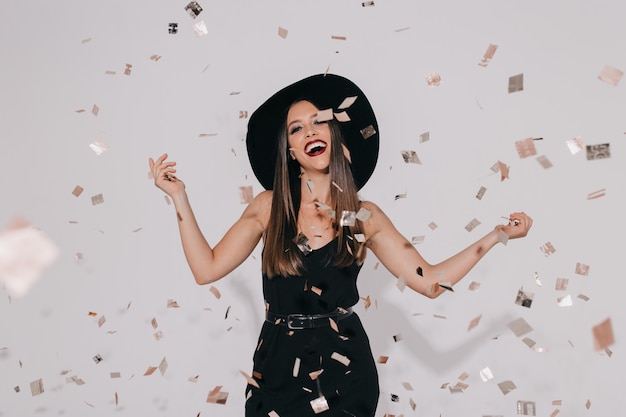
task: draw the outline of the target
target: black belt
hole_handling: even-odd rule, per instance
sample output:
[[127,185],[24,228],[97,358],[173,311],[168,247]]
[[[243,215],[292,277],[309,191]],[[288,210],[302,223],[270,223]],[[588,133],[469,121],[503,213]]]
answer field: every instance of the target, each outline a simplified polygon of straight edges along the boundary
[[266,312],[266,321],[275,324],[285,326],[292,330],[301,329],[324,327],[330,326],[330,319],[337,321],[345,318],[352,314],[352,308],[345,309],[341,308],[337,308],[337,310],[331,313],[323,314],[306,315],[304,314],[295,314],[283,315],[274,313],[270,311]]

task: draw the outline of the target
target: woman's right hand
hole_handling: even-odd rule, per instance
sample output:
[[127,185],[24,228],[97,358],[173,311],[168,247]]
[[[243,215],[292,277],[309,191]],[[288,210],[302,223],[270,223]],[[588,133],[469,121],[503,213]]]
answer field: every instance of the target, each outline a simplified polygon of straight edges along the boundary
[[166,161],[168,156],[166,153],[162,155],[155,161],[151,158],[149,158],[149,164],[154,180],[155,185],[171,197],[179,193],[184,191],[185,187],[184,183],[175,176],[176,169],[174,167],[177,163]]

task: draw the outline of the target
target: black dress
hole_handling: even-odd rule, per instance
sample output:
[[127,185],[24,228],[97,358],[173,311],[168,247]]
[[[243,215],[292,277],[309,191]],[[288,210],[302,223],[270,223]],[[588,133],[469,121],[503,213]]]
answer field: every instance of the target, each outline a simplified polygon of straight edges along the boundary
[[[334,417],[374,417],[379,395],[378,377],[368,338],[356,313],[337,321],[338,332],[330,326],[307,329],[291,330],[287,327],[266,321],[262,327],[253,359],[253,373],[260,388],[248,385],[246,389],[246,417],[302,417],[311,416]],[[355,285],[360,266],[356,264],[345,268],[333,266],[333,258],[337,250],[337,238],[325,246],[303,257],[305,273],[301,276],[263,278],[263,292],[269,311],[280,315],[297,314],[322,314],[332,312],[338,307],[347,309],[358,302],[359,296]],[[328,407],[317,408],[317,413],[313,409],[325,401]]]

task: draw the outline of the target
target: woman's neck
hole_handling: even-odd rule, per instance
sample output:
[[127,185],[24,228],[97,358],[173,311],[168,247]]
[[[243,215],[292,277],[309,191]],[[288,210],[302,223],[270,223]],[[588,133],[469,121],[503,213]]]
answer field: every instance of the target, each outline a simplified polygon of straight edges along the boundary
[[313,205],[319,202],[330,205],[331,201],[331,183],[329,174],[320,174],[313,176],[306,172],[301,175],[301,206]]

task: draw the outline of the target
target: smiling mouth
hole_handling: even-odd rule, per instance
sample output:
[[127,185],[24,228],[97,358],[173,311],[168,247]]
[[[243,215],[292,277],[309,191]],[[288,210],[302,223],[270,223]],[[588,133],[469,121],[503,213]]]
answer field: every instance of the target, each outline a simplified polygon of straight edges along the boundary
[[317,156],[323,153],[324,153],[325,149],[326,149],[327,145],[326,143],[320,140],[314,140],[316,141],[308,142],[305,146],[305,150],[304,148],[305,153],[309,156]]

